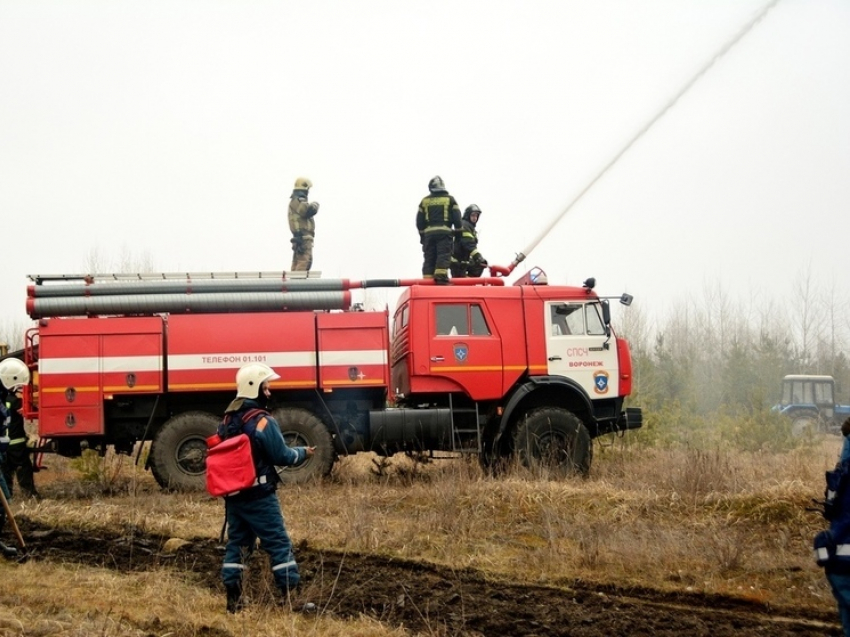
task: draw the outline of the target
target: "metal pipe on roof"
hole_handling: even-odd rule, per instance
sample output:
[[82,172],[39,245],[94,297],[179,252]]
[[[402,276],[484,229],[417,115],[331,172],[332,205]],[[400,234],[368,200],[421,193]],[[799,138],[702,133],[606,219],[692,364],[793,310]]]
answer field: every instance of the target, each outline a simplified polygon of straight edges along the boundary
[[311,279],[279,280],[259,278],[255,279],[208,279],[186,280],[145,280],[89,283],[85,284],[66,283],[45,285],[31,285],[27,287],[28,298],[82,297],[132,295],[220,293],[265,292],[283,293],[288,292],[325,291],[337,291],[349,289],[349,282],[345,279]]
[[333,310],[349,309],[351,305],[351,295],[349,291],[311,292],[235,292],[184,294],[153,294],[145,295],[135,294],[104,296],[86,296],[27,299],[27,312],[32,319],[63,316],[119,315],[174,313],[187,313],[292,311]]

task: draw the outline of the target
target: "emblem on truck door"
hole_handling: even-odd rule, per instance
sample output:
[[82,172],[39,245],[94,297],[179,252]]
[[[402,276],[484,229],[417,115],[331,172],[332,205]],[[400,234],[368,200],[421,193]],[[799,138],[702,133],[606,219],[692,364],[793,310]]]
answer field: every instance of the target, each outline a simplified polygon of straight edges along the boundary
[[462,343],[460,344],[454,344],[454,354],[456,361],[461,363],[466,361],[468,357],[468,346]]
[[594,387],[594,391],[598,394],[603,394],[607,393],[608,389],[609,374],[604,371],[597,371],[593,376]]

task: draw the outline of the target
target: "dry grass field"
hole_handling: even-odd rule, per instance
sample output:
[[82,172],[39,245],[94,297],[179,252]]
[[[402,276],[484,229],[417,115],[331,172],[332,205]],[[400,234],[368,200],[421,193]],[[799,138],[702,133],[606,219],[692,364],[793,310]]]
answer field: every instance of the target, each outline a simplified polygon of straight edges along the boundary
[[683,448],[663,450],[616,443],[597,447],[590,478],[551,482],[516,470],[497,478],[484,475],[473,461],[449,458],[422,464],[398,455],[385,464],[366,454],[341,460],[331,477],[320,484],[282,489],[279,494],[308,589],[320,607],[315,615],[298,614],[275,604],[264,554],[254,556],[248,585],[250,608],[235,616],[225,615],[223,590],[218,580],[223,504],[206,496],[160,492],[150,475],[123,456],[70,461],[49,456],[37,480],[43,499],[14,501],[13,508],[28,544],[26,560],[0,563],[0,635],[55,636],[159,636],[314,635],[319,637],[370,635],[808,635],[840,635],[832,596],[811,555],[811,538],[825,521],[807,508],[823,491],[823,471],[835,463],[841,441],[832,437],[782,452],[709,452]]

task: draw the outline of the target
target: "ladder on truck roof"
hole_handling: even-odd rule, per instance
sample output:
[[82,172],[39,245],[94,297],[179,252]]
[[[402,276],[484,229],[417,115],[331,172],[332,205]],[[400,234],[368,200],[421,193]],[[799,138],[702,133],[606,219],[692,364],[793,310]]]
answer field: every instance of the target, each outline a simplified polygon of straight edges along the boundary
[[28,279],[37,285],[41,285],[47,282],[60,282],[78,281],[89,283],[117,281],[146,281],[169,280],[208,280],[219,279],[223,280],[238,279],[271,279],[284,280],[317,279],[321,278],[321,271],[291,271],[203,272],[173,272],[151,273],[113,273],[91,274],[27,274]]

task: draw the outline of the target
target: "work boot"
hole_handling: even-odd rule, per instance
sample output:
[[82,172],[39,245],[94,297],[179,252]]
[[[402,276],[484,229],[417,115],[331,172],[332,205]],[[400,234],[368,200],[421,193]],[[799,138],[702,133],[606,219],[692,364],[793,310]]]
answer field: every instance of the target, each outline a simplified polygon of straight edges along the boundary
[[227,602],[226,611],[229,613],[236,613],[240,611],[244,608],[244,606],[242,586],[240,582],[239,584],[226,585]]
[[5,558],[9,559],[13,559],[18,557],[18,553],[17,549],[2,542],[0,542],[0,552]]
[[434,281],[436,285],[450,285],[450,279],[446,276],[435,276]]

